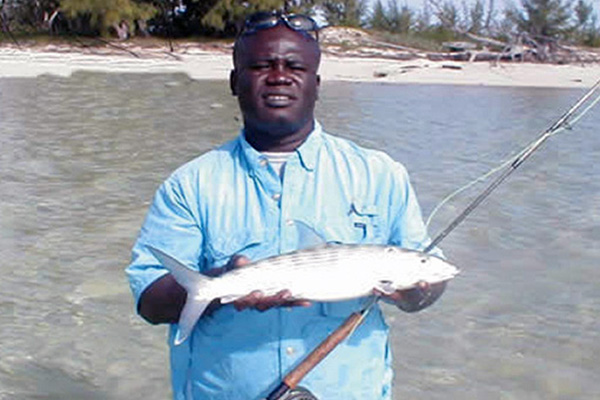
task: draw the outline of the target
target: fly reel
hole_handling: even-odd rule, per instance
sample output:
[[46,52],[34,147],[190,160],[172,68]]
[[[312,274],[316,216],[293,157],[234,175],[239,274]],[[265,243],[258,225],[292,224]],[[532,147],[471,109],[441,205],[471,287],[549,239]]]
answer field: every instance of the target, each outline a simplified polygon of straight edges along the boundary
[[318,400],[311,392],[304,388],[301,387],[297,387],[287,392],[281,399],[282,400]]

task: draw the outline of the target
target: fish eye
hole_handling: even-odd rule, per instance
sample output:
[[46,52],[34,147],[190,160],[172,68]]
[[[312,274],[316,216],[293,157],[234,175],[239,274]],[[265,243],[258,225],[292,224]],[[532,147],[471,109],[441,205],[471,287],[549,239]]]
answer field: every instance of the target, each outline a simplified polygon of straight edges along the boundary
[[422,262],[423,264],[427,262],[427,259],[426,258],[422,258],[421,260],[421,264]]

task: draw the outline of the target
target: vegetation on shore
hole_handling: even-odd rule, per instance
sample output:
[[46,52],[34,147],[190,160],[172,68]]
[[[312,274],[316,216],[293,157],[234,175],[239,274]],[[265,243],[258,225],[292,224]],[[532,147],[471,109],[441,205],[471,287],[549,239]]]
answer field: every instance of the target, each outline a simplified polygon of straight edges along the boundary
[[402,47],[431,51],[461,51],[477,49],[481,55],[489,50],[505,57],[543,61],[557,61],[553,54],[561,52],[574,53],[573,46],[600,47],[600,26],[592,0],[524,0],[501,9],[497,7],[497,0],[424,0],[422,8],[416,9],[402,4],[400,0],[307,0],[33,0],[0,0],[1,40],[17,42],[25,35],[47,34],[61,36],[95,38],[100,41],[110,37],[126,40],[133,37],[192,38],[204,37],[233,38],[245,16],[255,11],[276,9],[314,15],[327,25],[344,26],[365,29],[375,33],[383,41]]

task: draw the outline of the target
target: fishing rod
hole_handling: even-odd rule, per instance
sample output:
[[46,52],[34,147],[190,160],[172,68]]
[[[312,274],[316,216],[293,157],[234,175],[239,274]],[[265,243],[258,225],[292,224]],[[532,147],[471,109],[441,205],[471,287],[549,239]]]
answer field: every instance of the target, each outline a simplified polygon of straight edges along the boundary
[[360,325],[367,315],[371,308],[378,301],[378,296],[373,296],[362,310],[354,312],[333,332],[323,341],[306,357],[302,361],[299,365],[286,375],[278,387],[273,390],[265,400],[318,400],[315,396],[306,389],[298,386],[298,384],[304,377],[307,374],[344,340],[353,333],[356,328]]
[[[526,160],[548,139],[560,130],[566,128],[570,128],[569,119],[574,115],[577,110],[581,108],[600,86],[600,79],[566,112],[553,124],[538,137],[532,144],[525,148],[523,152],[484,190],[442,231],[441,231],[422,252],[428,253],[436,246],[465,219],[473,211],[507,178]],[[584,113],[596,104],[597,100],[585,110]]]
[[[295,368],[285,377],[278,387],[270,393],[266,400],[318,400],[315,396],[307,390],[298,386],[299,382],[332,351],[353,332],[362,322],[371,308],[377,303],[379,297],[375,295],[362,310],[354,312]],[[504,172],[499,176],[456,217],[441,233],[437,235],[422,252],[428,253],[444,239],[486,198],[548,139],[562,129],[570,128],[569,120],[590,98],[600,87],[600,79],[562,116],[519,154]],[[577,120],[596,104],[600,101],[600,95],[575,119]]]

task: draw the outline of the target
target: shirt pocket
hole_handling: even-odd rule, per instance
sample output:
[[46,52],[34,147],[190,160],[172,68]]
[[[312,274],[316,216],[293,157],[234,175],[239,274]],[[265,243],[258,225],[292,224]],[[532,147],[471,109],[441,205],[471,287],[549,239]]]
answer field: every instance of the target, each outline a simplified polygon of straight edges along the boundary
[[[380,214],[376,205],[372,204],[362,204],[354,201],[345,215],[339,215],[326,221],[325,226],[321,227],[327,242],[335,242],[347,244],[380,244],[384,243]],[[353,312],[360,310],[366,305],[367,299],[363,298],[346,301],[321,303],[321,311],[323,316],[337,318],[346,318]],[[343,285],[343,278],[338,284]],[[366,264],[363,268],[370,268]]]
[[382,229],[380,215],[376,205],[365,205],[355,202],[350,205],[349,211],[343,215],[327,216],[321,230],[323,232],[325,240],[330,243],[359,244],[382,244]]

